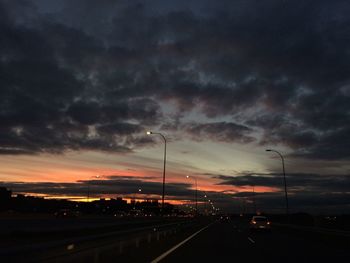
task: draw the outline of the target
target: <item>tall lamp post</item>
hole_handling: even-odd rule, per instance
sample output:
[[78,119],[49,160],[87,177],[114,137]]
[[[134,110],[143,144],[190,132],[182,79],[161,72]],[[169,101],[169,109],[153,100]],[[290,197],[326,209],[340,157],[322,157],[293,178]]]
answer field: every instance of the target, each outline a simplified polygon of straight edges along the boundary
[[282,161],[283,174],[284,180],[285,197],[286,205],[286,212],[287,220],[289,220],[289,206],[288,201],[287,186],[286,181],[285,168],[284,159],[283,155],[279,152],[275,150],[271,149],[266,149],[267,152],[273,152],[277,153],[280,157]]
[[204,209],[206,213],[207,216],[208,214],[207,204],[207,200],[208,198],[206,194],[204,196],[205,200],[206,199],[204,203],[205,203],[205,205]]
[[149,131],[147,131],[147,135],[153,135],[153,134],[161,136],[164,141],[164,155],[163,172],[163,178],[162,195],[162,213],[164,213],[164,205],[165,187],[165,180],[166,162],[166,153],[167,141],[164,135],[160,133]]
[[[134,208],[135,210],[136,202],[136,195],[134,192]],[[138,188],[138,193],[141,193],[142,191],[142,189],[140,188]]]
[[195,181],[195,188],[196,186],[195,194],[195,206],[196,216],[198,213],[198,209],[197,194],[198,190],[197,185],[197,178],[193,176],[194,177],[190,177],[188,174],[186,177],[187,178],[193,178]]

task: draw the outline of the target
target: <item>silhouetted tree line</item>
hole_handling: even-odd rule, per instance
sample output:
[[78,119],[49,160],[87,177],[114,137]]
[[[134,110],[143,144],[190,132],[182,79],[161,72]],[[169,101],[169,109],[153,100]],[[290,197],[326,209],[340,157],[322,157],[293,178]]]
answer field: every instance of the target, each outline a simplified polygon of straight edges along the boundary
[[[64,199],[47,199],[40,197],[26,196],[18,193],[16,196],[12,196],[12,192],[4,187],[0,187],[0,211],[4,211],[8,210],[20,212],[24,212],[53,213],[65,209],[77,212],[91,214],[99,214],[122,215],[126,214],[133,215],[159,215],[161,211],[158,200],[147,200],[140,202],[133,200],[129,203],[120,197],[108,200],[104,199],[97,200],[90,202],[81,202],[71,201]],[[165,203],[164,213],[170,214],[180,212],[175,209],[173,205]]]

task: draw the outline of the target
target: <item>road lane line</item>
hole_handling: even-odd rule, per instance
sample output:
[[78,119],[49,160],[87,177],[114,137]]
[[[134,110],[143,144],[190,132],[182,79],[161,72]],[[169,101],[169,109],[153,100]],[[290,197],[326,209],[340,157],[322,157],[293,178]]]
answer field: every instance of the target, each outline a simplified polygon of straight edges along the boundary
[[248,240],[252,243],[254,244],[255,242],[252,238],[248,237]]
[[150,262],[153,263],[157,263],[159,262],[174,251],[181,246],[190,240],[198,234],[206,229],[210,226],[216,222],[214,222],[204,227],[187,238],[170,249],[152,261]]

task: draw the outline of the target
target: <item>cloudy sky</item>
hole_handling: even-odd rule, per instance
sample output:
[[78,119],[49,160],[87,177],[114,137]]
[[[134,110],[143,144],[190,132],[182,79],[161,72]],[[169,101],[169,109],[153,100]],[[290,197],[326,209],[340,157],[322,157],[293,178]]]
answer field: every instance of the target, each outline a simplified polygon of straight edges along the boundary
[[277,154],[265,152],[266,148],[276,149],[285,156],[291,210],[317,212],[350,212],[350,16],[350,3],[346,0],[265,0],[224,0],[220,1],[198,0],[175,1],[157,0],[142,1],[110,0],[0,0],[0,184],[18,192],[51,197],[67,197],[77,200],[86,198],[87,185],[90,181],[92,197],[134,196],[142,187],[141,197],[160,198],[164,143],[158,135],[146,136],[146,130],[161,132],[167,139],[167,199],[181,204],[193,201],[194,180],[187,179],[186,175],[197,178],[201,195],[209,194],[218,206],[231,211],[251,206],[254,186],[256,204],[260,210],[282,211],[284,203],[281,161]]

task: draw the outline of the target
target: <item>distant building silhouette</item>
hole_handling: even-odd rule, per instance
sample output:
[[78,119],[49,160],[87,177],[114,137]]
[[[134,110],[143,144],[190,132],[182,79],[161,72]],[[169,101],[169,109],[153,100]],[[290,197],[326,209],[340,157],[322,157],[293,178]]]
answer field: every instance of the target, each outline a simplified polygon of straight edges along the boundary
[[11,205],[11,201],[12,191],[11,191],[4,187],[0,187],[0,211],[3,210],[9,209]]
[[0,187],[0,200],[9,200],[11,198],[12,192],[13,191],[6,189],[8,188],[2,187]]

